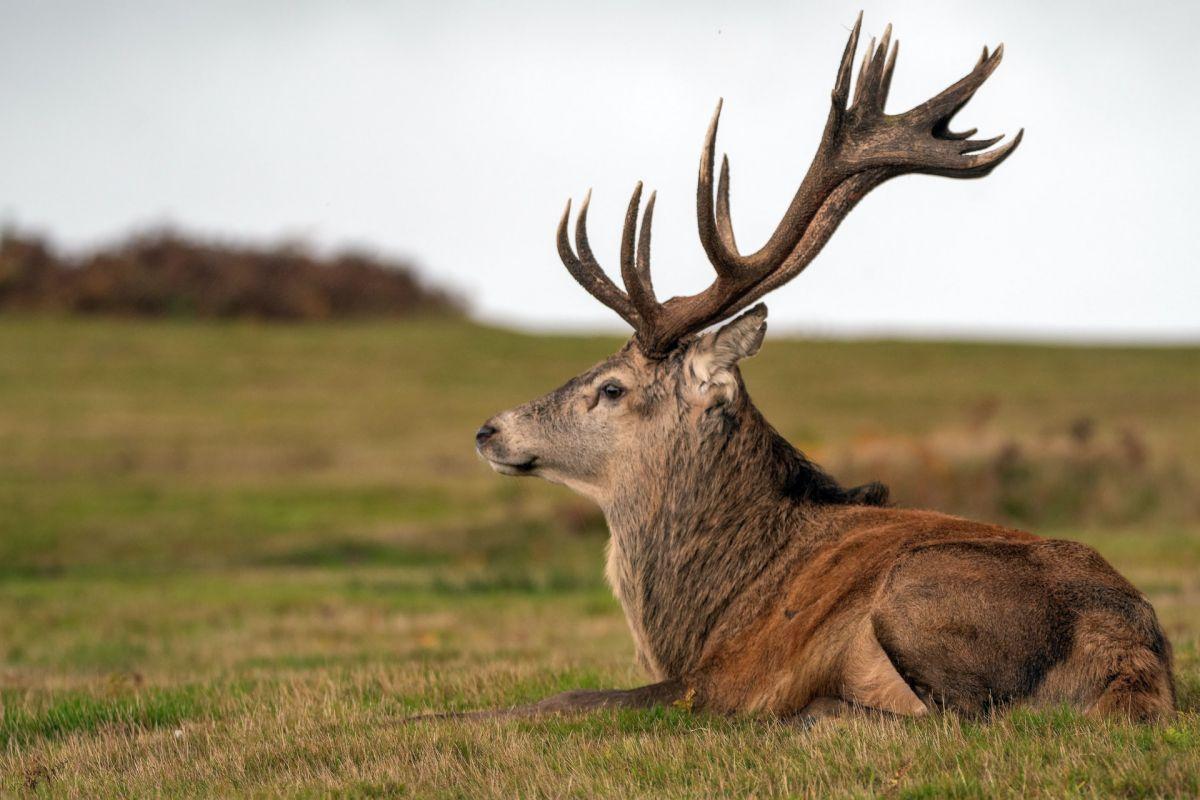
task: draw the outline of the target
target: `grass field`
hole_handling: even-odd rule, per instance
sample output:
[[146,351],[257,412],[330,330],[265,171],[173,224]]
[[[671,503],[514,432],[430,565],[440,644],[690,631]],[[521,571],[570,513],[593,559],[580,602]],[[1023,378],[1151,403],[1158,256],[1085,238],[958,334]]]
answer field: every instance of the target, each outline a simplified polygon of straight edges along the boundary
[[[1038,532],[1091,542],[1151,596],[1176,647],[1181,716],[1165,726],[1141,727],[1083,720],[1069,711],[1013,712],[982,723],[943,715],[916,721],[845,720],[802,731],[762,719],[729,719],[670,710],[533,721],[403,724],[414,711],[507,705],[572,687],[631,686],[641,682],[623,620],[601,577],[605,530],[589,506],[556,486],[495,476],[473,456],[471,433],[490,414],[551,388],[616,347],[616,339],[534,337],[446,322],[278,326],[6,318],[0,325],[0,788],[12,795],[333,795],[443,797],[887,796],[891,797],[1196,796],[1200,791],[1200,530],[1195,516],[1149,510],[1140,518],[1107,525],[1059,518]],[[818,454],[870,436],[923,437],[967,424],[980,405],[990,406],[988,429],[1020,437],[1086,417],[1103,426],[1134,426],[1147,447],[1193,468],[1200,464],[1200,349],[1061,348],[958,344],[795,342],[772,339],[745,369],[750,391],[773,422],[795,443]],[[1187,496],[1163,508],[1197,507]]]

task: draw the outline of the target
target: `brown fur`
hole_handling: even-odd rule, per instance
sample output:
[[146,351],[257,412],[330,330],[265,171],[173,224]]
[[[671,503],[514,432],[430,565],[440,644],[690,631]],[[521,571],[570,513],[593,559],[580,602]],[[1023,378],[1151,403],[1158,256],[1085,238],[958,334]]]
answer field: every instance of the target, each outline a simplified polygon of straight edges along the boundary
[[[746,393],[735,361],[757,350],[765,311],[748,314],[716,333],[685,342],[666,359],[647,359],[634,343],[550,395],[490,420],[494,432],[479,450],[503,472],[506,464],[531,462],[518,474],[535,474],[570,485],[601,504],[612,530],[606,574],[626,614],[642,667],[670,691],[572,695],[525,712],[669,701],[690,692],[691,704],[723,712],[763,712],[787,718],[835,701],[905,715],[943,707],[974,715],[1014,703],[1071,703],[1091,713],[1154,719],[1173,709],[1170,648],[1146,599],[1089,547],[931,512],[862,505],[782,439],[759,414]],[[720,357],[717,337],[733,334],[743,343]],[[607,400],[601,389],[616,380],[625,391],[618,400]]]

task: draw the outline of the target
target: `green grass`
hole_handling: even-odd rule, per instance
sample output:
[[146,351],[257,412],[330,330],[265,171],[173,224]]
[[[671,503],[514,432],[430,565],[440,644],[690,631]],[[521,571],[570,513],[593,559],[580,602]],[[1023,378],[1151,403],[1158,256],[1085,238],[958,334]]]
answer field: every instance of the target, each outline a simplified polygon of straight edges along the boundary
[[[0,793],[60,796],[196,795],[519,796],[887,796],[891,797],[1194,796],[1200,792],[1200,528],[1193,518],[1154,515],[1113,527],[1059,525],[1040,533],[1082,539],[1097,547],[1150,595],[1176,647],[1182,715],[1167,726],[1143,727],[1088,721],[1069,711],[1015,712],[983,724],[943,715],[923,720],[844,720],[801,731],[764,719],[725,719],[675,709],[534,721],[406,725],[399,720],[416,711],[505,705],[576,687],[632,686],[641,681],[623,620],[601,577],[604,530],[589,506],[557,486],[496,477],[473,456],[470,434],[490,414],[552,388],[617,347],[616,339],[526,336],[451,322],[277,325],[0,318]],[[750,390],[769,418],[798,445],[820,452],[866,437],[925,435],[968,425],[981,406],[995,407],[990,425],[1014,436],[1034,435],[1086,416],[1107,427],[1134,427],[1151,449],[1191,466],[1200,464],[1200,349],[1061,348],[926,343],[770,341],[745,370]]]

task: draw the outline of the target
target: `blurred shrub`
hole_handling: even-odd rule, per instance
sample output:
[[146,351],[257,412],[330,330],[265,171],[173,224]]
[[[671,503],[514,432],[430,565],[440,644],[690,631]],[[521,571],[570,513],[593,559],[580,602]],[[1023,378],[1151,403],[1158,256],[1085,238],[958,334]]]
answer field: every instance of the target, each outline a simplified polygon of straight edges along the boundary
[[298,246],[258,248],[201,242],[167,230],[144,234],[76,258],[62,257],[43,239],[6,230],[0,238],[0,310],[47,311],[66,313],[153,316],[237,317],[293,320],[462,313],[462,302],[447,293],[422,283],[410,265],[383,261],[362,253],[344,253],[321,258]]
[[1091,419],[1082,418],[1061,429],[1024,437],[1005,435],[977,426],[964,430],[941,430],[919,438],[868,438],[822,454],[822,463],[848,485],[878,479],[890,486],[892,500],[900,506],[926,508],[1016,525],[1049,524],[1121,524],[1153,520],[1194,520],[1200,517],[1200,492],[1182,464],[1167,455],[1153,453],[1144,438],[1133,429],[1101,431]]
[[[941,429],[920,437],[866,437],[809,454],[846,486],[880,480],[889,486],[894,506],[929,509],[981,520],[1017,526],[1119,526],[1148,523],[1165,524],[1200,522],[1200,482],[1173,456],[1153,452],[1143,436],[1131,429],[1100,430],[1091,418],[1080,418],[1059,429],[1028,436],[1007,435],[975,425],[964,429]],[[579,498],[564,498],[549,513],[556,530],[584,537],[608,535],[603,515],[595,505]]]

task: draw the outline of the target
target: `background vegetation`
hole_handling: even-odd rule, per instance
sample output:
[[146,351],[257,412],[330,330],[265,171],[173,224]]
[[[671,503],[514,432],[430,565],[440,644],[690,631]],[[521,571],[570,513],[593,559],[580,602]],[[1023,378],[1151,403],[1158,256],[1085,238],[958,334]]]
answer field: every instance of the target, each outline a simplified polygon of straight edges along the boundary
[[460,315],[463,307],[458,299],[421,281],[410,264],[382,259],[362,250],[319,256],[300,243],[261,247],[206,241],[165,229],[134,235],[122,241],[71,257],[60,253],[43,237],[7,229],[0,236],[0,310],[36,311],[96,315],[246,318],[295,320],[426,315]]
[[631,686],[640,682],[623,620],[601,577],[604,525],[589,505],[556,486],[495,476],[473,456],[471,433],[490,414],[553,387],[618,346],[615,339],[522,336],[449,318],[275,326],[249,322],[0,316],[0,791],[49,795],[336,794],[422,796],[987,796],[1195,796],[1200,790],[1200,550],[1195,468],[1200,462],[1200,350],[771,340],[745,370],[751,394],[784,434],[850,481],[881,477],[894,483],[898,499],[1026,525],[1093,544],[1150,595],[1176,647],[1181,717],[1159,728],[1090,722],[1070,712],[1015,712],[987,723],[942,716],[916,721],[826,723],[804,732],[766,720],[717,718],[674,710],[528,722],[403,724],[414,711],[508,705],[568,687]]

